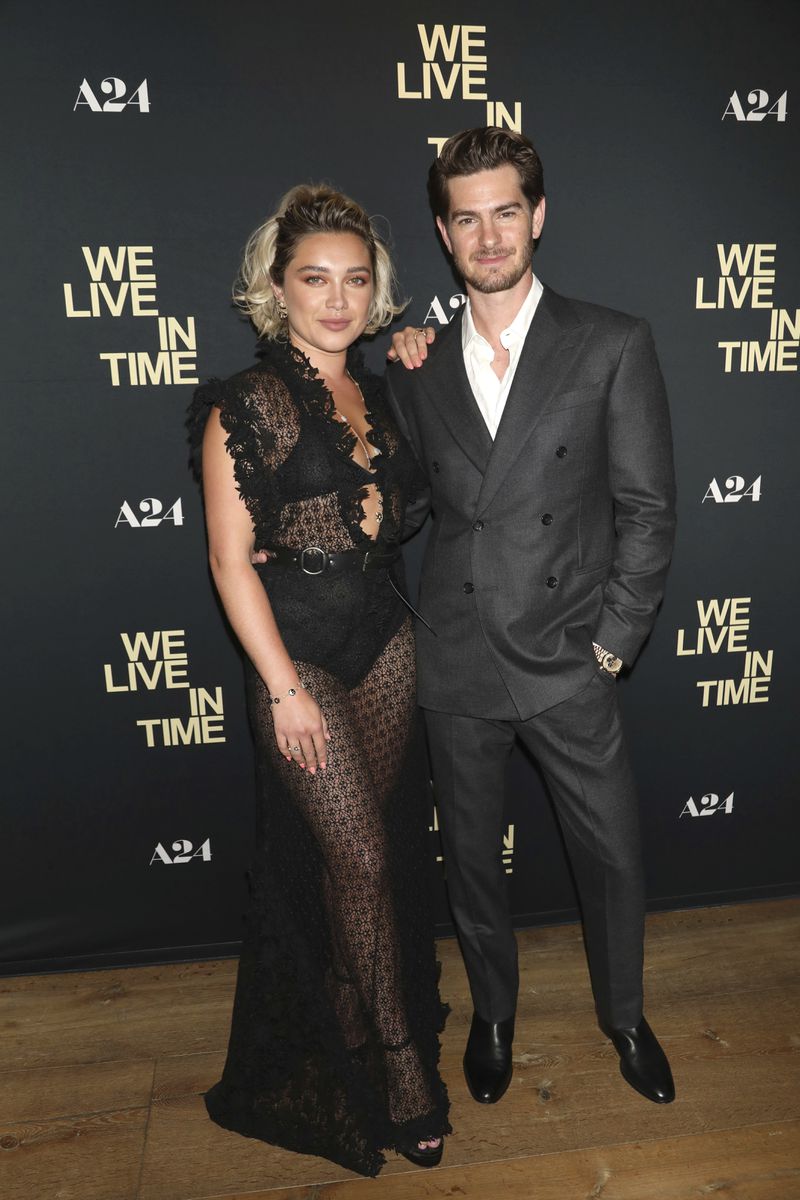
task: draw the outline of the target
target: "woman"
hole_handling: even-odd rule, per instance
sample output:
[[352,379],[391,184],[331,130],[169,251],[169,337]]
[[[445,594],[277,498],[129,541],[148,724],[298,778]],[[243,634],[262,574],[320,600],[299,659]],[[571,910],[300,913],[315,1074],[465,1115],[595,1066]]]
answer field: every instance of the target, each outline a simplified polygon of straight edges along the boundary
[[[392,262],[359,205],[327,187],[295,187],[248,243],[236,298],[264,339],[260,363],[225,382],[213,381],[195,393],[189,422],[202,473],[212,574],[228,618],[245,651],[248,709],[255,739],[258,775],[257,839],[250,876],[251,902],[239,969],[228,1055],[222,1078],[205,1096],[210,1117],[228,1129],[305,1153],[321,1155],[367,1176],[379,1173],[387,1147],[426,1167],[440,1162],[449,1102],[436,1066],[446,1010],[439,1000],[426,875],[426,831],[430,808],[426,765],[416,713],[412,622],[393,578],[401,575],[398,536],[417,481],[414,458],[392,422],[379,380],[366,371],[352,347],[362,333],[372,333],[394,317]],[[255,546],[270,551],[265,565],[250,563]]]

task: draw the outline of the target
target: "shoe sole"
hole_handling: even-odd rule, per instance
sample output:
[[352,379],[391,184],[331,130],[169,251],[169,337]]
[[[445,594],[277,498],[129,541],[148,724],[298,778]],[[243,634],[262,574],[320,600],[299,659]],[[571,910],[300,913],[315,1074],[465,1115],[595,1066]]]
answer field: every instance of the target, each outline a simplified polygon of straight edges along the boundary
[[430,1156],[421,1152],[415,1154],[397,1149],[397,1153],[413,1164],[424,1168],[428,1168],[438,1166],[442,1159],[443,1153],[443,1147],[439,1147],[438,1152],[434,1151]]

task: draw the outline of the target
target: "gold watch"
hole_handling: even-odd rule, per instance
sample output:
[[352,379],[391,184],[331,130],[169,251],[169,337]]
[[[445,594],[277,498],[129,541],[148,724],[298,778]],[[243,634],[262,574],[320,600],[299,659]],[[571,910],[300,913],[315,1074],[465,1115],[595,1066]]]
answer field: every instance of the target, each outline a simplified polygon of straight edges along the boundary
[[623,663],[621,659],[598,644],[593,642],[594,651],[599,666],[608,673],[616,677],[618,675]]

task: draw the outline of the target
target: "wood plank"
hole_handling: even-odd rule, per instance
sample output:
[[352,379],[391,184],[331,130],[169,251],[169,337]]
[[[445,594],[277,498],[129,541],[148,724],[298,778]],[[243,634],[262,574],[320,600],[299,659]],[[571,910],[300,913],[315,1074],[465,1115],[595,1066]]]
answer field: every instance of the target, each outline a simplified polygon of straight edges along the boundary
[[314,1185],[321,1180],[356,1178],[349,1172],[325,1160],[296,1154],[221,1129],[210,1120],[200,1096],[180,1096],[153,1103],[143,1161],[139,1200],[183,1200],[202,1197],[212,1193],[239,1190],[245,1191],[307,1184]]
[[272,1190],[224,1192],[206,1195],[205,1200],[284,1200],[440,1200],[447,1197],[459,1200],[627,1200],[699,1200],[704,1196],[724,1196],[728,1200],[797,1200],[800,1195],[800,1125],[799,1121],[683,1137],[556,1154],[544,1154],[467,1166],[417,1170],[370,1180],[348,1180],[286,1189],[278,1193]]
[[[800,988],[800,899],[784,900],[650,915],[647,920],[645,979],[647,1008],[689,995],[759,992],[764,986]],[[564,1012],[579,1012],[593,1005],[580,928],[577,924],[518,931],[521,985],[520,1012],[531,1004]],[[456,946],[451,941],[438,943],[438,951],[443,963],[441,994],[455,1009],[470,1005],[469,988]]]
[[[648,919],[647,1014],[671,1057],[679,1094],[674,1106],[656,1107],[634,1093],[620,1077],[616,1055],[596,1024],[579,926],[526,930],[519,935],[522,984],[515,1045],[515,1076],[506,1098],[494,1108],[478,1107],[468,1096],[460,1067],[472,1006],[456,941],[439,942],[443,994],[453,1007],[443,1041],[442,1069],[451,1094],[454,1128],[442,1169],[423,1173],[393,1154],[378,1182],[363,1180],[324,1160],[299,1156],[219,1129],[208,1119],[199,1094],[218,1078],[224,1061],[237,964],[234,960],[1,980],[0,993],[6,1072],[0,1078],[0,1175],[3,1200],[129,1200],[185,1200],[266,1196],[278,1189],[285,1200],[354,1195],[378,1187],[388,1200],[409,1196],[532,1196],[539,1200],[695,1200],[707,1190],[739,1200],[800,1200],[796,1171],[800,1166],[797,1119],[800,1115],[800,900],[785,900],[655,915]],[[148,1081],[152,1081],[152,1111],[145,1139]],[[679,1146],[687,1152],[690,1174],[681,1174]],[[788,1165],[779,1158],[787,1143],[792,1147]]]
[[212,962],[0,979],[0,1023],[4,1029],[3,1050],[4,1066],[18,1068],[125,1059],[152,1059],[168,1052],[224,1049],[227,1043],[237,964],[233,959]]
[[[495,1158],[603,1144],[620,1136],[645,1139],[701,1128],[697,1111],[686,1097],[667,1107],[653,1106],[631,1090],[619,1076],[616,1061],[575,1064],[565,1055],[533,1068],[519,1068],[503,1101],[493,1108],[476,1105],[468,1095],[459,1065],[458,1072],[442,1071],[453,1101],[451,1119],[457,1135],[447,1141],[450,1164],[478,1162]],[[190,1064],[171,1059],[157,1081],[143,1168],[141,1200],[179,1200],[184,1196],[203,1197],[231,1186],[243,1191],[254,1188],[277,1187],[348,1177],[348,1172],[328,1162],[293,1154],[219,1129],[209,1121],[199,1096],[184,1093],[187,1081],[204,1088],[216,1079],[220,1061],[206,1061],[211,1069],[205,1079],[200,1055]],[[383,1175],[415,1169],[391,1152]],[[178,1081],[178,1067],[189,1068],[182,1086]],[[178,1143],[188,1151],[176,1159],[173,1147]]]
[[51,1118],[97,1113],[128,1108],[147,1107],[150,1102],[155,1064],[152,1060],[135,1060],[76,1065],[67,1067],[44,1067],[3,1072],[0,1076],[0,1123],[38,1121]]
[[794,923],[800,916],[800,897],[785,897],[776,899],[678,909],[652,914],[647,917],[649,930],[653,936],[663,935],[670,938],[691,930],[704,930],[709,931],[734,928],[743,934],[752,929],[776,928],[788,921]]
[[[226,1045],[237,963],[233,959],[215,962],[11,978],[0,981],[0,1017],[4,1030],[4,1063],[11,1068],[130,1058],[153,1058],[166,1053],[222,1049]],[[648,1005],[664,1003],[679,995],[761,990],[765,986],[800,986],[800,900],[785,900],[657,915],[649,917],[646,971]],[[523,985],[520,1011],[531,1002],[540,1010],[566,1013],[591,1011],[592,1004],[579,926],[573,925],[522,930],[519,936]],[[450,938],[437,945],[443,966],[442,993],[454,1009],[469,1008],[469,993],[457,944]]]
[[760,993],[765,986],[797,989],[800,985],[800,900],[775,902],[665,914],[659,914],[648,922],[645,982],[652,1000],[658,1001],[679,995]]
[[156,1061],[153,1082],[152,1100],[156,1104],[168,1103],[184,1096],[198,1096],[219,1079],[225,1062],[225,1052],[215,1052],[211,1054],[196,1054],[168,1056]]
[[[606,1145],[621,1139],[644,1141],[798,1115],[800,1108],[799,1056],[792,1031],[797,1028],[797,1004],[775,988],[761,996],[760,1021],[754,1025],[749,1000],[727,995],[718,1000],[691,997],[668,1008],[661,1023],[679,1089],[676,1104],[662,1108],[640,1098],[621,1078],[614,1049],[588,1020],[576,1039],[544,1042],[534,1021],[528,1026],[535,1037],[528,1039],[524,1023],[515,1044],[515,1074],[507,1097],[491,1110],[477,1105],[468,1097],[460,1066],[466,1018],[446,1032],[443,1071],[450,1091],[455,1134],[448,1142],[447,1157],[451,1165]],[[212,1128],[200,1103],[191,1100],[218,1078],[224,1055],[169,1056],[158,1063],[154,1093],[157,1103],[171,1106],[168,1121],[155,1111],[148,1140],[145,1179],[156,1179],[167,1197],[178,1197],[187,1183],[191,1195],[203,1196],[226,1185],[244,1189],[263,1186],[279,1187],[340,1177],[346,1174],[330,1164],[293,1155]],[[191,1145],[195,1168],[186,1169],[170,1159],[169,1148],[177,1137],[182,1145]],[[210,1139],[225,1141],[223,1170],[209,1158]],[[394,1157],[383,1174],[413,1169]]]
[[[756,1020],[751,997],[728,994],[677,999],[650,1011],[651,1023],[668,1051],[676,1075],[681,1073],[683,1064],[698,1059],[716,1060],[740,1055],[800,1057],[800,1006],[796,997],[780,989],[765,989],[760,995]],[[597,1027],[593,1017],[570,1014],[563,1018],[556,1012],[529,1014],[517,1022],[514,1050],[515,1059],[521,1056],[548,1056],[558,1048],[577,1054],[613,1062],[615,1058],[611,1044]],[[448,1029],[445,1041],[445,1061],[462,1053],[468,1022],[464,1021]],[[456,1028],[458,1032],[458,1045],[453,1045]]]
[[136,1200],[148,1112],[145,1107],[56,1120],[21,1122],[0,1127],[0,1166],[3,1200]]

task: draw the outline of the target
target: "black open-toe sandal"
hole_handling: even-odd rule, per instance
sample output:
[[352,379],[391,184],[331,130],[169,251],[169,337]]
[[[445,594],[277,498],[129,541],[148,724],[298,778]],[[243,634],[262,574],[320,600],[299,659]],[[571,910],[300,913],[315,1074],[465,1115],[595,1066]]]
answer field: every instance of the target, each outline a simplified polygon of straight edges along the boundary
[[412,1141],[402,1141],[397,1144],[397,1152],[416,1165],[423,1167],[433,1167],[438,1165],[442,1159],[444,1144],[444,1137],[439,1136],[439,1146],[422,1149],[417,1142],[431,1139],[419,1138]]

